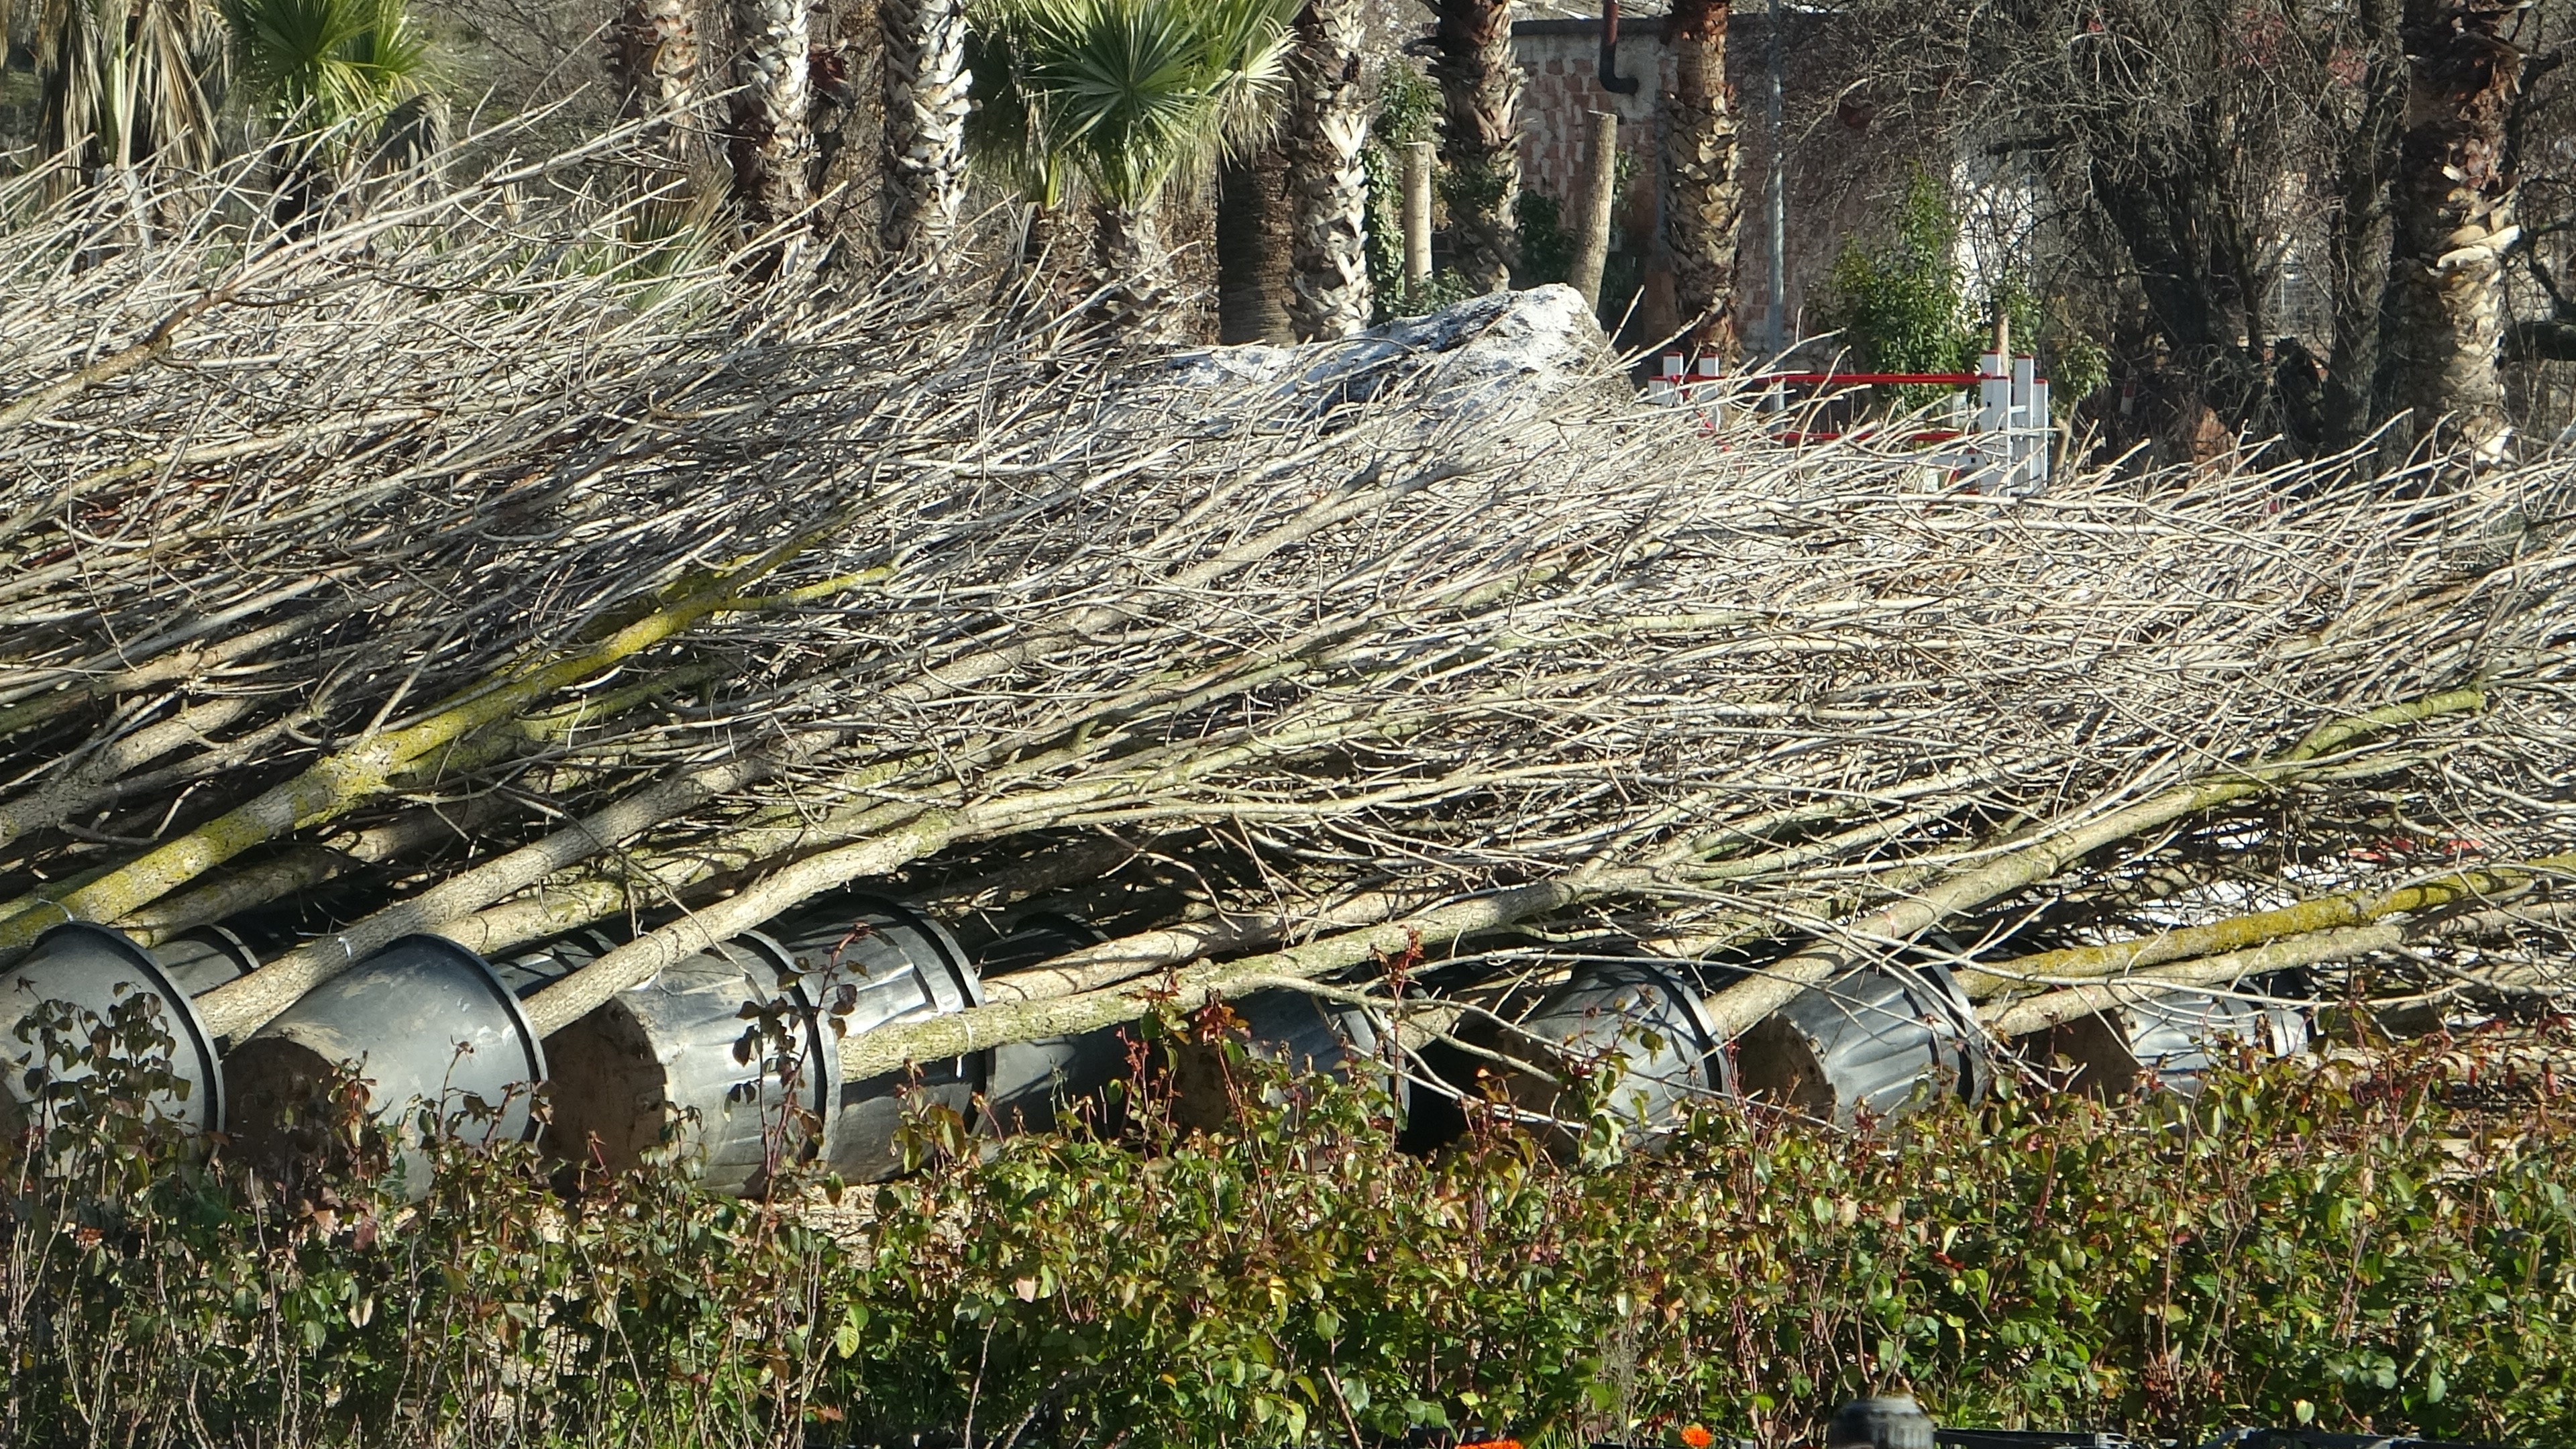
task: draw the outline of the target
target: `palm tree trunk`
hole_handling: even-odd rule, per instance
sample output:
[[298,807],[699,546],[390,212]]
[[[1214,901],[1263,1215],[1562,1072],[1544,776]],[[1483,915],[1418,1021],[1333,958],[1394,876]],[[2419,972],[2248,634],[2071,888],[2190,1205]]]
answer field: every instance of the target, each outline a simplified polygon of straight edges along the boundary
[[1665,101],[1661,142],[1665,179],[1665,225],[1675,270],[1676,299],[1691,352],[1733,359],[1738,342],[1733,303],[1739,255],[1741,207],[1737,132],[1727,93],[1725,60],[1729,0],[1676,0],[1665,27],[1675,66],[1673,86]]
[[687,206],[689,130],[677,122],[688,106],[700,59],[695,22],[687,0],[628,0],[605,37],[606,69],[626,119],[647,121],[646,152],[638,158],[632,179],[638,193],[653,198],[644,204],[649,212],[659,213],[643,223],[643,230],[657,234]]
[[1362,38],[1357,0],[1307,0],[1295,23],[1295,41],[1288,60],[1290,199],[1293,207],[1290,311],[1300,340],[1339,338],[1363,330],[1371,321],[1372,295],[1366,260],[1367,179],[1362,154],[1369,126],[1359,87]]
[[1509,0],[1436,0],[1433,71],[1443,90],[1445,123],[1442,145],[1453,239],[1453,268],[1481,292],[1505,289],[1518,262],[1517,207],[1521,181],[1516,109],[1522,80],[1511,42]]
[[890,252],[934,252],[954,233],[964,200],[966,122],[969,112],[969,74],[964,63],[968,21],[963,0],[879,0],[885,113],[885,244]]
[[1094,308],[1095,316],[1108,327],[1133,337],[1152,339],[1162,337],[1170,325],[1170,291],[1164,283],[1164,260],[1151,204],[1126,205],[1100,195],[1091,204],[1094,229],[1094,260],[1100,297]]
[[606,36],[606,64],[612,82],[622,98],[622,114],[631,119],[666,118],[686,105],[700,63],[695,23],[686,0],[628,0]]
[[2412,412],[2416,436],[2465,445],[2483,457],[2500,455],[2510,431],[2498,358],[2505,317],[2502,284],[2504,256],[2520,233],[2512,220],[2515,184],[2505,155],[2507,118],[2520,76],[2521,53],[2499,32],[2518,7],[2514,0],[2406,0],[2400,34],[2409,65],[2407,102],[2393,195],[2391,402]]
[[801,211],[808,200],[807,170],[813,148],[809,126],[811,26],[808,0],[736,0],[736,27],[741,37],[728,150],[732,166],[734,194],[746,222],[755,228],[771,227]]
[[1283,145],[1273,144],[1220,166],[1216,182],[1215,234],[1220,342],[1227,344],[1294,341],[1288,307],[1290,238],[1286,155]]

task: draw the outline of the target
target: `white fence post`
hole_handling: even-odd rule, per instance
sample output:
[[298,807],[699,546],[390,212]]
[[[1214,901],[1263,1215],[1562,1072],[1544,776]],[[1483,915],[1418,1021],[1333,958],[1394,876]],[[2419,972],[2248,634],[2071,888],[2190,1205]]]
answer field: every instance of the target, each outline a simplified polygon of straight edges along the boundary
[[2010,369],[2011,414],[2008,420],[2007,468],[2001,484],[2005,491],[2020,491],[2024,484],[2033,479],[2027,462],[2033,447],[2035,422],[2032,416],[2031,404],[2036,382],[2035,358],[2023,354],[2012,359]]

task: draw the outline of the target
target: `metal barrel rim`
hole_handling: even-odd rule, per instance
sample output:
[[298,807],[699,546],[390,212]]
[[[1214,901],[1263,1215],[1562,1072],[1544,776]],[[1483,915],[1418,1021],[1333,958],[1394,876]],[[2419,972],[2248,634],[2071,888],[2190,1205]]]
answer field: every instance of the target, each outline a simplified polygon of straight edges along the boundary
[[146,980],[175,1016],[173,1037],[183,1037],[198,1059],[200,1078],[207,1093],[206,1131],[223,1131],[227,1098],[222,1079],[221,1056],[216,1050],[214,1036],[190,996],[145,948],[121,931],[93,922],[69,921],[47,930],[11,971],[13,976],[28,963],[38,961],[48,942],[66,938],[84,939],[117,955]]

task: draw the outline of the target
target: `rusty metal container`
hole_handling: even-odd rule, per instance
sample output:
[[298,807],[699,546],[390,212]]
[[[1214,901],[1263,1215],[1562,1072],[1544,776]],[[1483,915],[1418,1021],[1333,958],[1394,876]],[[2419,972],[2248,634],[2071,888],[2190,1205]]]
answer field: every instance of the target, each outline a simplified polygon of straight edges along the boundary
[[[1392,1029],[1368,1008],[1289,988],[1255,991],[1224,1003],[1242,1023],[1248,1054],[1299,1073],[1321,1073],[1346,1082],[1366,1082],[1390,1093],[1400,1118],[1407,1110],[1411,1086],[1396,1057]],[[1177,1046],[1170,1064],[1174,1119],[1187,1126],[1214,1127],[1229,1121],[1234,1100],[1218,1050],[1186,1041]]]
[[[1100,1102],[1108,1084],[1123,1077],[1128,1068],[1127,1038],[1116,1027],[1086,1033],[1004,1044],[994,1048],[977,1129],[990,1135],[1048,1132],[1072,1115]],[[1062,913],[1036,913],[1017,922],[1011,932],[990,944],[977,958],[978,975],[987,981],[1102,941],[1104,933],[1087,921]]]
[[[612,998],[547,1039],[551,1078],[548,1148],[564,1158],[610,1170],[632,1170],[657,1148],[669,1148],[701,1173],[704,1186],[730,1193],[759,1194],[786,1165],[817,1155],[839,1082],[838,1061],[824,1037],[815,1004],[787,952],[765,937],[752,933],[700,951]],[[512,968],[545,979],[593,960],[613,943],[590,936],[557,943]]]
[[[983,1004],[979,975],[971,960],[944,924],[899,902],[855,892],[819,897],[741,939],[762,939],[794,968],[818,1010],[820,1041],[834,1044],[845,1035]],[[920,1064],[917,1077],[893,1072],[859,1082],[835,1080],[820,1154],[824,1166],[850,1181],[879,1181],[906,1169],[902,1132],[907,1088],[917,1090],[924,1103],[970,1120],[975,1097],[985,1088],[990,1054],[980,1052],[948,1061]]]
[[1634,959],[1592,959],[1578,964],[1565,981],[1541,997],[1511,1034],[1492,1029],[1480,1034],[1499,1054],[1530,1062],[1530,1069],[1508,1073],[1504,1079],[1512,1104],[1528,1113],[1559,1122],[1579,1121],[1584,1114],[1578,1095],[1569,1089],[1569,1074],[1609,1094],[1608,1106],[1633,1128],[1651,1133],[1668,1130],[1693,1107],[1735,1096],[1732,1063],[1704,1013],[1703,989],[1683,964]]

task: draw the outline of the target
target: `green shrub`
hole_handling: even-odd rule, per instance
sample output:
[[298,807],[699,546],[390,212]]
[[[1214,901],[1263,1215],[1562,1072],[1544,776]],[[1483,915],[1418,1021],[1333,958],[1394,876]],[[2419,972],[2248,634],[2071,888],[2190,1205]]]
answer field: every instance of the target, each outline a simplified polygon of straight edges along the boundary
[[1654,1441],[1682,1422],[1786,1444],[1865,1387],[1907,1384],[1947,1423],[2115,1428],[2191,1441],[2229,1423],[2276,1423],[2551,1443],[2576,1433],[2576,1204],[2565,1181],[2571,1136],[2553,1086],[2515,1081],[2507,1054],[2471,1046],[2363,1069],[2282,1066],[2223,1076],[2196,1106],[2020,1098],[1929,1111],[1874,1139],[1716,1113],[1661,1150],[1583,1172],[1490,1125],[1434,1159],[1398,1153],[1384,1098],[1231,1060],[1251,1107],[1224,1133],[1179,1130],[1151,1091],[1132,1091],[1121,1136],[1014,1139],[980,1159],[956,1119],[924,1111],[913,1124],[925,1171],[889,1186],[766,1203],[712,1198],[675,1165],[612,1182],[571,1182],[523,1149],[440,1144],[432,1194],[412,1207],[386,1191],[366,1124],[342,1117],[343,1163],[293,1198],[140,1123],[136,1080],[109,1069],[62,1103],[49,1136],[9,1150],[1,1418],[9,1443],[730,1445],[937,1442],[1171,1445],[1376,1443],[1423,1424]]
[[1557,283],[1569,280],[1578,241],[1564,219],[1564,209],[1559,199],[1528,188],[1519,193],[1516,210],[1524,285]]
[[[1895,208],[1884,237],[1874,244],[1848,243],[1828,276],[1820,314],[1827,328],[1839,332],[1865,370],[1892,372],[1959,372],[1976,370],[1978,359],[1991,345],[1990,319],[1999,306],[2010,319],[2016,350],[2028,348],[2039,357],[2041,374],[2050,378],[2052,411],[2065,415],[2108,381],[2107,353],[2095,339],[2065,322],[2016,280],[2007,278],[1981,300],[1970,298],[1969,280],[1955,258],[1961,226],[1940,181],[1918,169]],[[1898,392],[1904,406],[1921,406],[1936,400],[1938,392],[1908,389]]]
[[[1438,88],[1410,63],[1389,63],[1383,70],[1378,106],[1362,156],[1368,194],[1366,256],[1378,323],[1431,311],[1474,295],[1452,272],[1437,271],[1418,286],[1406,280],[1399,148],[1410,142],[1437,141],[1442,100]],[[1449,177],[1435,165],[1434,185],[1435,205],[1449,194]]]

